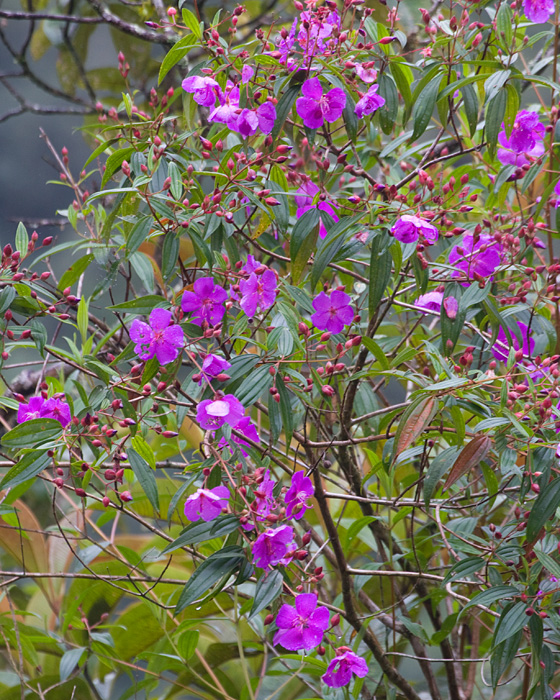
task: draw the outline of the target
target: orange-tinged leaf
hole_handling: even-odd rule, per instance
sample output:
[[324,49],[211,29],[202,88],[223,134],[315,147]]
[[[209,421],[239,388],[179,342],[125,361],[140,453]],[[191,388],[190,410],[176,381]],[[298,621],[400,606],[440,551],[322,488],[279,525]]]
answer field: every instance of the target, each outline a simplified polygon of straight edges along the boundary
[[487,435],[478,435],[468,443],[460,453],[455,461],[443,488],[445,490],[454,484],[458,479],[483,460],[491,449],[492,441]]
[[410,447],[426,428],[430,421],[433,414],[436,398],[430,397],[408,407],[401,418],[395,439],[395,445],[394,458]]

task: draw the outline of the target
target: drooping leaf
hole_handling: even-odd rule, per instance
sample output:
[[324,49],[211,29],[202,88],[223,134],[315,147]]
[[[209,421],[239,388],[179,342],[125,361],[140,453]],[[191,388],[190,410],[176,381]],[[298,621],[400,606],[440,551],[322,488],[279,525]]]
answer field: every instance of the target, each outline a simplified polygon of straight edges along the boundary
[[450,473],[443,487],[444,490],[449,489],[454,483],[471,469],[479,464],[486,456],[489,452],[492,446],[492,439],[486,435],[477,435],[466,445],[458,456],[454,463]]

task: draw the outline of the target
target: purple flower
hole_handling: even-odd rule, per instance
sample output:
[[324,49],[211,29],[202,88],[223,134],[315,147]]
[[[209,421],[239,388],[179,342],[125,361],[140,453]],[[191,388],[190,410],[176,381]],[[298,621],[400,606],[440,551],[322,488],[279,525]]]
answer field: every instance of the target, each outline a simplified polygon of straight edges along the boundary
[[244,84],[248,83],[254,75],[255,72],[253,68],[249,65],[245,65],[242,70],[241,75],[241,83]]
[[239,106],[239,87],[234,85],[229,79],[226,85],[225,93],[218,89],[219,106],[210,113],[208,120],[212,122],[217,122],[226,124],[231,130],[237,130],[237,121]]
[[217,400],[212,400],[208,399],[200,402],[197,408],[197,421],[204,430],[214,430],[220,428],[225,422],[233,428],[237,425],[243,417],[245,409],[239,400],[231,394],[227,394]]
[[42,417],[41,413],[45,401],[42,397],[38,396],[36,397],[30,397],[28,404],[20,403],[18,407],[17,418],[17,423],[19,424],[24,422]]
[[432,224],[418,216],[410,215],[402,215],[395,223],[391,229],[391,231],[396,239],[405,244],[417,241],[422,234],[429,244],[434,244],[438,237],[438,229]]
[[63,428],[66,427],[71,420],[71,416],[70,409],[67,403],[60,398],[56,398],[52,397],[44,402],[41,412],[41,417],[50,418],[56,420],[61,424]]
[[212,489],[199,488],[196,492],[187,498],[184,509],[185,516],[191,521],[197,521],[202,518],[203,521],[207,522],[216,518],[221,514],[223,508],[227,507],[230,494],[229,490],[224,486],[219,486]]
[[256,112],[258,120],[258,125],[261,131],[266,134],[270,134],[272,132],[276,118],[276,110],[274,105],[270,102],[264,102],[258,107]]
[[325,19],[319,18],[312,13],[305,11],[300,14],[300,30],[298,34],[298,41],[304,52],[306,63],[318,52],[323,53],[326,47],[325,40],[331,36],[335,27],[340,29],[340,18],[337,11],[333,10]]
[[[460,244],[456,245],[451,251],[449,255],[449,263],[456,268],[464,272],[468,280],[473,279],[474,275],[484,278],[490,277],[501,263],[502,246],[496,242],[494,238],[487,234],[482,234],[477,237],[476,244],[474,241],[474,234],[469,232],[464,235]],[[455,277],[459,276],[459,273],[454,273]]]
[[294,536],[294,529],[286,524],[275,529],[267,529],[264,533],[260,534],[253,544],[252,549],[255,566],[263,569],[280,564],[287,565],[291,558],[291,554],[296,550],[297,546],[293,540]]
[[[245,416],[234,426],[234,430],[243,434],[246,438],[258,443],[261,441],[257,431],[256,427],[252,422],[249,416]],[[242,454],[247,458],[248,454],[244,449],[244,447],[250,447],[250,444],[238,435],[232,434],[231,440],[238,445]],[[228,443],[225,438],[222,438],[217,445],[222,448],[228,446]]]
[[239,132],[242,138],[246,138],[256,132],[258,128],[259,122],[258,118],[255,112],[245,108],[241,112],[237,117],[235,121],[235,129],[232,125],[233,121],[228,122],[228,126],[234,130]]
[[280,55],[279,62],[286,65],[291,70],[295,65],[294,61],[289,58],[289,55],[292,51],[295,42],[298,20],[296,17],[293,21],[290,31],[286,37],[287,38],[281,38],[278,43],[277,50]]
[[46,400],[39,396],[30,398],[28,404],[19,404],[17,415],[17,423],[19,424],[31,420],[42,418],[46,418],[56,420],[65,428],[71,420],[71,414],[69,405],[63,399],[65,394],[59,394],[57,398],[53,397]]
[[247,280],[240,280],[239,284],[241,296],[240,305],[245,314],[251,318],[255,315],[258,307],[262,313],[272,307],[275,301],[277,294],[277,280],[276,276],[272,270],[266,269],[260,277],[253,271]]
[[458,302],[456,298],[452,296],[447,297],[443,300],[443,293],[435,291],[434,292],[430,292],[417,298],[414,304],[416,307],[440,313],[441,309],[442,303],[449,318],[452,319],[456,318],[458,310]]
[[260,516],[258,519],[263,520],[276,506],[276,502],[273,496],[273,490],[277,483],[271,479],[270,470],[266,470],[264,477],[258,487],[254,492],[255,500],[251,506],[251,510]]
[[540,23],[547,22],[549,18],[555,11],[555,4],[554,0],[524,0],[523,10],[526,16],[531,22]]
[[379,87],[377,84],[371,86],[363,96],[357,103],[355,109],[355,113],[359,119],[367,115],[372,114],[385,104],[385,99],[381,96],[376,94]]
[[539,120],[538,112],[523,110],[517,114],[509,139],[506,135],[505,129],[499,133],[498,140],[501,147],[497,152],[497,158],[502,163],[520,167],[530,162],[530,158],[540,157],[544,152],[543,140],[545,132],[545,127]]
[[349,650],[340,653],[341,649],[339,649],[337,656],[330,662],[327,671],[322,677],[323,682],[330,687],[338,688],[346,685],[352,680],[352,673],[361,678],[365,677],[369,671],[365,660]]
[[[529,338],[529,327],[523,323],[519,321],[517,323],[522,340],[522,346],[514,333],[510,329],[510,333],[512,340],[514,350],[517,351],[522,347],[523,353],[526,356],[530,356],[534,350],[535,342],[533,338]],[[491,351],[495,358],[507,362],[510,348],[506,335],[502,327],[500,327],[497,337],[496,343],[492,346]]]
[[231,367],[231,363],[224,359],[213,354],[209,354],[204,359],[201,370],[198,385],[202,385],[203,380],[209,382],[214,378],[222,373]]
[[311,479],[303,474],[302,470],[294,473],[290,487],[285,495],[286,517],[289,519],[293,518],[297,520],[302,518],[306,510],[310,507],[307,503],[307,499],[314,495],[314,490]]
[[219,84],[214,80],[206,76],[192,76],[183,80],[182,87],[187,93],[192,93],[194,99],[197,104],[209,107],[213,107],[215,105],[216,95],[216,90],[219,90]]
[[[367,64],[356,64],[355,69],[358,76],[363,82],[368,83],[373,83],[377,76],[377,72],[369,63]],[[364,66],[369,65],[368,69]]]
[[298,114],[302,119],[305,126],[311,129],[317,129],[323,124],[324,120],[330,123],[337,121],[341,116],[346,103],[346,95],[342,89],[338,88],[334,88],[324,95],[322,89],[319,79],[315,77],[307,80],[303,83],[302,89],[303,97],[296,99],[296,109]]
[[354,316],[354,312],[350,304],[350,296],[344,292],[336,290],[331,293],[330,297],[323,291],[312,301],[312,305],[316,312],[311,317],[311,321],[318,329],[328,331],[335,334],[340,333],[345,325],[350,324],[353,320]]
[[182,310],[187,313],[192,313],[192,321],[201,323],[205,321],[211,326],[215,325],[221,321],[225,313],[225,309],[223,304],[227,298],[227,293],[224,288],[216,284],[211,277],[198,278],[193,285],[193,291],[188,291],[184,292],[181,303]]
[[323,217],[320,213],[326,214],[336,222],[339,222],[339,217],[335,214],[336,204],[331,200],[321,201],[320,199],[316,205],[312,204],[316,194],[320,192],[319,188],[315,183],[310,180],[306,180],[300,187],[295,197],[295,201],[298,208],[296,214],[298,219],[307,211],[313,208],[317,209],[319,213],[320,223],[319,234],[321,238],[325,238],[328,233],[323,221]]
[[180,350],[184,345],[184,334],[182,328],[177,325],[169,325],[172,319],[172,311],[160,308],[154,308],[150,314],[148,324],[136,319],[132,323],[129,331],[131,340],[135,343],[134,349],[139,358],[143,360],[148,360],[154,357],[163,365],[173,362],[177,357]]
[[286,649],[292,651],[304,650],[309,651],[318,646],[322,641],[324,633],[330,626],[329,611],[324,605],[317,608],[317,595],[311,594],[301,594],[295,597],[295,607],[285,604],[279,610],[275,622],[278,628],[273,640],[274,645],[280,644]]

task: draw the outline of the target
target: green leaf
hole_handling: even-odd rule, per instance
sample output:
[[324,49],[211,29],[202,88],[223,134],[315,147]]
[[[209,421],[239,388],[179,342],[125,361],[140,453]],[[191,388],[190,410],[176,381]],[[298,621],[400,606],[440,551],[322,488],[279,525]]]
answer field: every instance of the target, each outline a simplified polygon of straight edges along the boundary
[[15,289],[11,286],[6,286],[0,293],[0,314],[4,314],[4,313],[11,305],[16,295]]
[[527,540],[530,544],[537,539],[542,529],[545,525],[553,516],[560,503],[560,478],[556,478],[542,489],[538,497],[533,503],[527,523],[526,534]]
[[15,465],[4,476],[0,485],[0,489],[12,488],[33,478],[47,468],[52,461],[46,451],[39,452],[33,451],[22,456]]
[[65,271],[61,277],[58,286],[58,290],[63,290],[73,285],[85,271],[94,259],[94,255],[92,253],[88,253],[71,264]]
[[[101,186],[104,187],[107,182],[120,167],[124,161],[129,159],[135,151],[136,149],[132,147],[129,147],[120,149],[112,153],[108,158],[105,165],[105,170],[103,174]],[[101,192],[102,195],[107,193]]]
[[198,20],[194,14],[187,8],[183,7],[182,10],[182,18],[184,23],[192,32],[197,39],[202,39],[203,35],[203,25]]
[[502,3],[499,8],[496,18],[496,31],[498,36],[498,40],[503,43],[504,47],[508,52],[511,50],[513,37],[513,15],[510,7],[508,3]]
[[280,410],[286,441],[286,449],[288,450],[291,442],[294,426],[294,416],[290,398],[291,395],[283,380],[283,377],[277,375],[278,378],[275,385],[278,391],[280,398]]
[[66,651],[61,658],[59,668],[60,680],[65,681],[73,672],[80,663],[82,657],[86,651],[86,647],[80,647],[76,648],[73,648]]
[[[148,464],[152,470],[156,470],[156,462],[154,454],[152,448],[141,435],[137,435],[131,438],[131,443],[133,447],[136,451]],[[142,383],[147,383],[148,380],[143,379]]]
[[159,499],[156,479],[153,471],[147,462],[135,449],[131,447],[127,451],[130,466],[148,499],[155,510],[159,512]]
[[235,570],[239,568],[245,560],[244,550],[238,546],[228,546],[213,554],[198,567],[185,586],[179,597],[176,607],[176,613],[179,613],[191,604],[202,597],[217,583],[221,580],[232,575]]
[[276,118],[271,135],[272,139],[275,140],[281,132],[288,115],[291,111],[296,98],[300,94],[301,85],[290,85],[283,94],[276,105]]
[[148,295],[107,307],[110,310],[128,311],[137,314],[149,314],[155,307],[159,306],[163,308],[168,308],[169,304],[164,297],[156,295]]
[[514,635],[520,630],[524,628],[528,621],[526,613],[528,605],[521,601],[514,604],[503,612],[497,625],[495,630],[493,642],[494,646],[496,646],[510,637]]
[[175,272],[179,254],[180,245],[178,236],[170,230],[165,237],[162,249],[161,271],[164,280],[168,281]]
[[[413,74],[410,68],[397,61],[392,60],[390,64],[390,70],[400,94],[402,96],[405,103],[406,112],[409,114],[412,107],[412,98],[411,85],[413,81]],[[403,127],[405,122],[403,119]]]
[[88,329],[89,315],[88,316],[89,303],[88,299],[84,296],[80,300],[78,305],[77,316],[77,325],[81,335],[82,343],[86,343]]
[[148,237],[153,225],[153,221],[151,216],[146,216],[138,220],[133,227],[127,237],[126,242],[126,247],[129,255],[137,251],[139,247]]
[[325,216],[325,220],[328,232],[327,236],[319,242],[312,266],[310,283],[313,290],[326,268],[335,258],[345,243],[346,233],[361,220],[363,215],[360,214],[353,217],[343,217],[337,222],[330,226],[332,221],[329,216]]
[[396,125],[398,110],[398,95],[394,80],[388,75],[384,73],[378,77],[379,91],[379,95],[385,99],[385,103],[377,111],[379,122],[384,133],[389,135],[393,131]]
[[480,557],[468,557],[455,563],[447,573],[441,585],[444,586],[449,582],[457,578],[461,579],[470,574],[480,570],[485,564],[485,560]]
[[424,478],[423,490],[425,506],[428,507],[431,498],[439,482],[445,473],[449,470],[456,459],[457,455],[460,451],[460,447],[451,447],[444,450],[433,459]]
[[352,97],[348,91],[344,90],[346,97],[346,102],[343,111],[343,117],[345,124],[348,137],[352,142],[356,142],[358,126],[358,120],[355,111],[355,103]]
[[372,339],[366,336],[362,336],[362,341],[363,345],[371,352],[379,363],[382,370],[386,371],[390,369],[390,366],[386,355],[378,344]]
[[492,99],[487,103],[485,125],[486,139],[490,153],[493,157],[495,153],[497,144],[498,137],[505,114],[508,91],[502,87]]
[[166,554],[182,547],[206,541],[227,535],[236,530],[239,525],[239,519],[234,515],[225,515],[208,522],[197,522],[186,527],[180,535],[162,551],[162,554]]
[[314,206],[302,215],[296,223],[293,229],[290,241],[290,257],[292,261],[291,273],[293,281],[297,284],[309,259],[311,253],[314,249],[318,237],[320,220],[318,209]]
[[552,575],[560,579],[560,564],[556,562],[553,558],[541,550],[535,549],[534,552],[538,559],[548,571]]
[[466,117],[469,125],[469,129],[471,137],[476,133],[478,122],[478,100],[475,89],[469,84],[463,86],[461,89]]
[[29,239],[28,235],[27,230],[23,223],[19,222],[16,230],[15,241],[15,246],[17,251],[19,251],[22,257],[26,256],[28,252],[28,247]]
[[158,77],[158,85],[161,84],[162,80],[175,65],[184,58],[197,42],[197,37],[194,33],[186,36],[179,40],[165,56],[161,64]]
[[52,419],[40,418],[26,421],[18,425],[8,432],[3,435],[1,442],[4,447],[11,448],[27,448],[35,446],[51,440],[55,440],[61,436],[63,431],[60,423]]
[[491,667],[491,680],[493,689],[496,690],[500,679],[514,659],[520,644],[522,636],[522,630],[518,630],[518,632],[509,637],[509,638],[495,647],[492,652],[490,665]]
[[282,593],[283,585],[283,577],[279,570],[274,570],[271,572],[265,572],[261,577],[257,583],[254,601],[249,616],[249,620],[256,615],[269,605]]
[[272,382],[272,377],[269,371],[269,365],[266,364],[253,370],[245,379],[235,393],[236,396],[246,408],[255,403],[261,394],[271,386]]
[[196,630],[187,630],[181,634],[177,642],[177,647],[181,658],[187,661],[193,656],[198,646],[200,633]]
[[488,607],[497,601],[519,595],[519,591],[514,586],[507,586],[494,586],[474,596],[461,611],[460,615],[462,615],[469,609],[478,605]]
[[411,139],[413,142],[424,133],[431,119],[437,100],[440,84],[442,79],[442,75],[436,75],[426,86],[420,93],[414,106],[413,111],[413,131]]
[[378,306],[382,298],[391,277],[392,259],[390,251],[385,248],[385,235],[377,235],[372,241],[372,246],[370,262],[370,276],[368,300],[368,305],[369,317],[371,318],[376,314]]
[[[509,138],[513,129],[516,117],[518,113],[520,104],[520,96],[515,86],[511,82],[506,84],[505,88],[507,93],[506,107],[504,117],[504,124],[506,135]],[[506,4],[501,7],[507,7],[509,10],[509,6]]]

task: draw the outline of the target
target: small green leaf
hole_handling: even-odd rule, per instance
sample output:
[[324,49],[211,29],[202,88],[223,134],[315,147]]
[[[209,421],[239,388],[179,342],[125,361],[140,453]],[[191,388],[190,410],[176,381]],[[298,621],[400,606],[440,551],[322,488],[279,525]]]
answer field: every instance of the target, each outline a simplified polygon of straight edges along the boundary
[[485,123],[486,139],[491,156],[494,156],[496,149],[498,137],[505,114],[506,109],[508,92],[507,89],[502,87],[492,99],[488,102],[486,110],[486,119]]
[[369,317],[372,318],[375,314],[391,277],[392,259],[390,251],[385,248],[384,235],[378,235],[372,239],[372,246],[370,262],[370,277],[368,303]]
[[137,314],[149,314],[155,307],[160,306],[163,308],[168,308],[169,304],[164,297],[156,295],[147,295],[122,303],[106,307],[111,310],[126,311]]
[[163,555],[174,551],[182,547],[206,541],[229,534],[237,529],[239,525],[239,519],[234,515],[226,515],[209,522],[199,522],[193,523],[184,529],[180,535],[162,551]]
[[137,479],[151,504],[156,511],[159,511],[159,499],[156,480],[154,472],[144,458],[132,448],[128,448],[127,452],[130,465]]
[[158,86],[164,78],[175,65],[184,58],[197,42],[197,36],[194,34],[189,34],[177,42],[165,56],[161,64],[158,77]]
[[437,100],[440,84],[442,79],[442,75],[436,75],[426,86],[420,93],[413,109],[413,131],[411,139],[413,142],[424,133],[432,117]]
[[514,635],[520,630],[524,628],[528,621],[526,613],[528,605],[521,601],[514,604],[503,612],[497,625],[494,634],[493,644],[496,646],[510,637]]
[[108,158],[105,165],[105,170],[103,174],[101,186],[103,187],[113,175],[121,166],[124,161],[129,159],[135,151],[135,148],[131,147],[120,149],[112,153]]
[[466,605],[462,610],[460,614],[462,615],[469,609],[479,605],[484,607],[488,607],[497,601],[512,597],[519,595],[519,591],[514,586],[494,586],[474,596]]
[[19,222],[16,231],[15,240],[15,244],[16,250],[20,253],[22,257],[26,256],[28,252],[28,247],[29,239],[28,234],[26,228],[22,222]]
[[33,478],[47,468],[52,461],[46,451],[33,451],[26,454],[18,460],[16,464],[4,476],[0,485],[0,489],[12,488]]
[[272,139],[275,140],[282,130],[287,117],[291,111],[296,98],[300,94],[301,85],[290,85],[283,94],[276,105],[276,118],[271,135]]
[[88,253],[71,264],[65,271],[61,277],[58,286],[58,290],[63,290],[73,285],[85,271],[94,259],[94,255],[92,253]]
[[183,21],[187,27],[191,30],[197,39],[202,39],[203,35],[203,25],[199,22],[194,14],[187,8],[183,7],[182,10],[182,15]]
[[560,503],[560,478],[556,478],[551,482],[542,490],[537,498],[533,503],[527,523],[526,534],[527,540],[530,544],[537,539],[542,529],[545,525],[553,516]]
[[257,583],[254,601],[249,617],[249,620],[256,615],[269,605],[282,593],[283,585],[283,577],[279,570],[275,570],[271,572],[265,572],[261,577]]
[[291,272],[294,283],[297,284],[309,259],[311,253],[314,249],[318,237],[320,220],[318,209],[314,207],[303,214],[303,215],[296,223],[293,229],[290,241],[290,257],[292,261],[292,267]]

